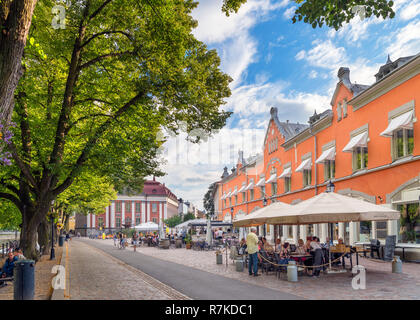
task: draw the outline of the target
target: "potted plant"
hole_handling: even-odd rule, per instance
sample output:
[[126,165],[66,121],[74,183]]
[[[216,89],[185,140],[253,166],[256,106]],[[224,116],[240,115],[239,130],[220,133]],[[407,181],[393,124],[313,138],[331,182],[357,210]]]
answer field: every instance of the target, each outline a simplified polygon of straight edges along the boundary
[[185,238],[186,248],[187,249],[191,249],[191,240],[192,242],[191,238],[191,235],[189,234],[187,234]]

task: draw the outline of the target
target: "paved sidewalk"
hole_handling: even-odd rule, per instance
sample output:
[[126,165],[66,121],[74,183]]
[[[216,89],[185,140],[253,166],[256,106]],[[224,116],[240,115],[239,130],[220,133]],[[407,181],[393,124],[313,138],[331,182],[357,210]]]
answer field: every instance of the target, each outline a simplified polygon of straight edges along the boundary
[[[285,274],[278,280],[272,271],[269,275],[265,274],[257,278],[249,277],[246,271],[238,273],[230,260],[227,269],[225,264],[217,265],[214,251],[199,251],[173,248],[165,250],[152,247],[142,246],[136,254],[133,253],[133,248],[127,248],[128,254],[146,256],[156,259],[160,259],[169,263],[179,264],[217,275],[280,291],[283,294],[292,294],[308,299],[349,300],[357,299],[364,300],[403,299],[420,300],[420,265],[413,263],[403,263],[403,274],[392,273],[391,262],[373,261],[361,258],[358,262],[366,268],[366,290],[352,290],[352,276],[350,272],[337,274],[327,274],[321,273],[321,278],[314,278],[300,275],[298,283],[288,282]],[[102,245],[112,247],[112,240],[87,240],[92,244],[96,243]],[[225,255],[222,260],[225,263]]]
[[138,270],[135,269],[119,261],[105,253],[86,244],[74,238],[69,244],[69,257],[66,267],[69,279],[65,293],[68,299],[75,300],[147,300],[188,299],[187,297]]
[[[177,263],[166,261],[145,255],[138,252],[133,252],[133,248],[128,248],[125,250],[120,250],[113,246],[113,241],[103,240],[81,239],[75,241],[88,245],[102,250],[116,258],[157,279],[180,292],[194,299],[211,300],[290,300],[303,299],[294,294],[272,289],[267,287],[225,277]],[[168,253],[168,250],[160,250],[163,254]],[[243,277],[250,277],[244,273]],[[180,249],[185,252],[185,249]],[[254,280],[259,280],[260,277]]]

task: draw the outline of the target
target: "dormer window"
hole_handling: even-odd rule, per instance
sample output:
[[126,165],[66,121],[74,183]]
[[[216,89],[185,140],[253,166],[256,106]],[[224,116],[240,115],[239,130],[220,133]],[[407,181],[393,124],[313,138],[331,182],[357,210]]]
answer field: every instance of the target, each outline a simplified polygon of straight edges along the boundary
[[338,103],[337,108],[337,119],[339,122],[342,118],[342,110],[341,103]]

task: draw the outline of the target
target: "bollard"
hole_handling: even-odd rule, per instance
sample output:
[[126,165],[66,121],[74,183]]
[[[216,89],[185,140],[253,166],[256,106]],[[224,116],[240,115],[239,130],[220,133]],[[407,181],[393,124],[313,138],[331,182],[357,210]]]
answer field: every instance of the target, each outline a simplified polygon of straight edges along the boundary
[[235,259],[236,271],[239,272],[243,272],[244,270],[244,261],[241,259],[237,259],[236,261]]
[[15,262],[14,275],[14,300],[34,300],[35,283],[35,260],[19,260]]
[[288,281],[293,282],[297,282],[298,280],[298,275],[297,270],[296,261],[293,260],[288,262],[287,271],[287,275]]
[[394,258],[392,262],[392,273],[402,273],[402,261],[401,261],[399,256],[394,256]]
[[216,263],[218,264],[222,264],[223,262],[223,255],[221,254],[216,254]]

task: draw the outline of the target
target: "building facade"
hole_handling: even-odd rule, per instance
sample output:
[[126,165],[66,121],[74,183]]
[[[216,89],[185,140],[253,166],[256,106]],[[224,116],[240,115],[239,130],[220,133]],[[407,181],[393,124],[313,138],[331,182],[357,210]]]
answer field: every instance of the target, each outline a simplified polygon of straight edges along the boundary
[[111,204],[106,208],[106,212],[100,215],[88,214],[89,215],[76,214],[76,226],[75,231],[80,232],[82,236],[87,236],[91,234],[95,234],[102,229],[106,233],[111,233],[122,230],[124,228],[130,228],[142,223],[149,222],[154,222],[158,224],[163,220],[178,214],[178,201],[176,196],[163,184],[157,181],[153,180],[144,182],[144,187],[142,193],[138,195],[117,194],[117,199],[111,201]]
[[[219,220],[228,220],[248,214],[257,209],[276,201],[294,204],[325,191],[330,180],[334,183],[336,192],[400,210],[403,215],[418,210],[420,191],[420,95],[420,54],[393,61],[389,59],[376,75],[376,82],[369,86],[351,83],[349,68],[340,68],[338,72],[338,82],[331,100],[331,108],[320,114],[315,113],[309,120],[309,125],[280,121],[277,116],[277,109],[273,108],[260,155],[245,161],[241,152],[236,166],[230,174],[226,168],[214,192],[215,208]],[[387,235],[396,235],[399,242],[406,241],[405,225],[397,221],[366,223],[340,223],[335,226],[336,234],[350,244],[365,239],[367,233],[373,238],[384,240]],[[304,239],[310,235],[318,235],[323,242],[327,236],[328,224],[302,226],[265,226],[267,238]],[[420,225],[415,229],[420,236]]]

